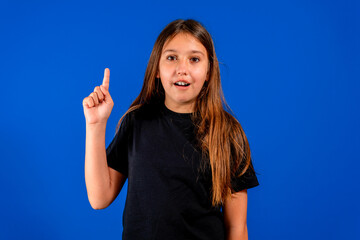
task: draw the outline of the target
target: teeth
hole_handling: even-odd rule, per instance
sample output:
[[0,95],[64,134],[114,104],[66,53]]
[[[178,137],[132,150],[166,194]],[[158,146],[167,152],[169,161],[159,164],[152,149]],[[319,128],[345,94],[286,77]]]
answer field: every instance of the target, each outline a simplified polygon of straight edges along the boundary
[[191,84],[185,82],[179,81],[180,82],[176,82],[175,84],[181,86],[187,86]]

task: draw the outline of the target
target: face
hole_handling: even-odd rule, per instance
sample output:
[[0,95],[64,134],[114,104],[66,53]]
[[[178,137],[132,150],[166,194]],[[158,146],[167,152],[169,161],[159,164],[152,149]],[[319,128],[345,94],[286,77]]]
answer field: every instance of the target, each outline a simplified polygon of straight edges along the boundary
[[166,42],[162,50],[157,77],[161,79],[161,82],[165,91],[165,104],[170,110],[181,113],[188,113],[193,112],[195,104],[196,98],[200,92],[204,84],[208,79],[209,62],[206,49],[196,38],[189,34],[185,33],[179,33],[169,41]]

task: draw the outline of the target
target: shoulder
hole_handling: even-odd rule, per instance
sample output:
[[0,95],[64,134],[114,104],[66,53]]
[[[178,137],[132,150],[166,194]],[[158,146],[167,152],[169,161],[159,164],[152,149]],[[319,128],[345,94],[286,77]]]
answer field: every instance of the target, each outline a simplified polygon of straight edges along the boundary
[[159,116],[160,112],[160,107],[156,104],[145,104],[140,107],[130,112],[129,113],[129,118],[136,121],[143,121],[150,120]]
[[153,119],[158,118],[161,113],[160,108],[160,106],[156,104],[145,104],[133,110],[129,111],[125,114],[121,123],[127,125],[131,125],[135,123],[152,120]]
[[130,109],[124,114],[118,126],[117,130],[117,134],[127,136],[128,139],[133,138],[141,137],[144,132],[153,132],[157,128],[163,125],[159,125],[159,121],[163,121],[161,115],[161,111],[157,107],[148,105],[143,105],[136,108]]

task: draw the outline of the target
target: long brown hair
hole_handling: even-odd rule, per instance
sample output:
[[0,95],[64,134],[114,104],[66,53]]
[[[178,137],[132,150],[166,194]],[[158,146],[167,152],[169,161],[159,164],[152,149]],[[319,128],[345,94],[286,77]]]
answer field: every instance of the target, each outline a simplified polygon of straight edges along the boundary
[[165,100],[165,94],[159,78],[156,78],[159,68],[159,62],[164,44],[179,33],[189,33],[201,42],[207,51],[210,68],[209,69],[209,79],[204,84],[196,100],[193,118],[196,125],[197,132],[196,135],[204,156],[210,164],[212,176],[212,202],[213,206],[223,204],[224,200],[230,197],[233,190],[231,184],[231,178],[234,176],[242,176],[251,165],[251,160],[249,144],[245,134],[239,122],[229,113],[231,111],[225,100],[221,85],[219,65],[215,52],[214,45],[211,36],[205,28],[198,22],[189,18],[188,20],[176,20],[168,24],[159,35],[154,45],[147,67],[141,92],[131,105],[127,111],[119,121],[117,127],[116,132],[118,129],[124,116],[128,113],[146,104]]

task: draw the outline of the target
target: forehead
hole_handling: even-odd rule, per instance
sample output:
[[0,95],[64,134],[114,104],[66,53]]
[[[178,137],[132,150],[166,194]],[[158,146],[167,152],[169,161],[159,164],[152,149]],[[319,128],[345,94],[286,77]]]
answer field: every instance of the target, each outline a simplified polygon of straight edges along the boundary
[[179,33],[174,36],[166,41],[163,47],[162,53],[163,52],[170,49],[178,52],[187,51],[199,51],[206,55],[207,52],[206,49],[200,41],[192,35],[188,33]]

